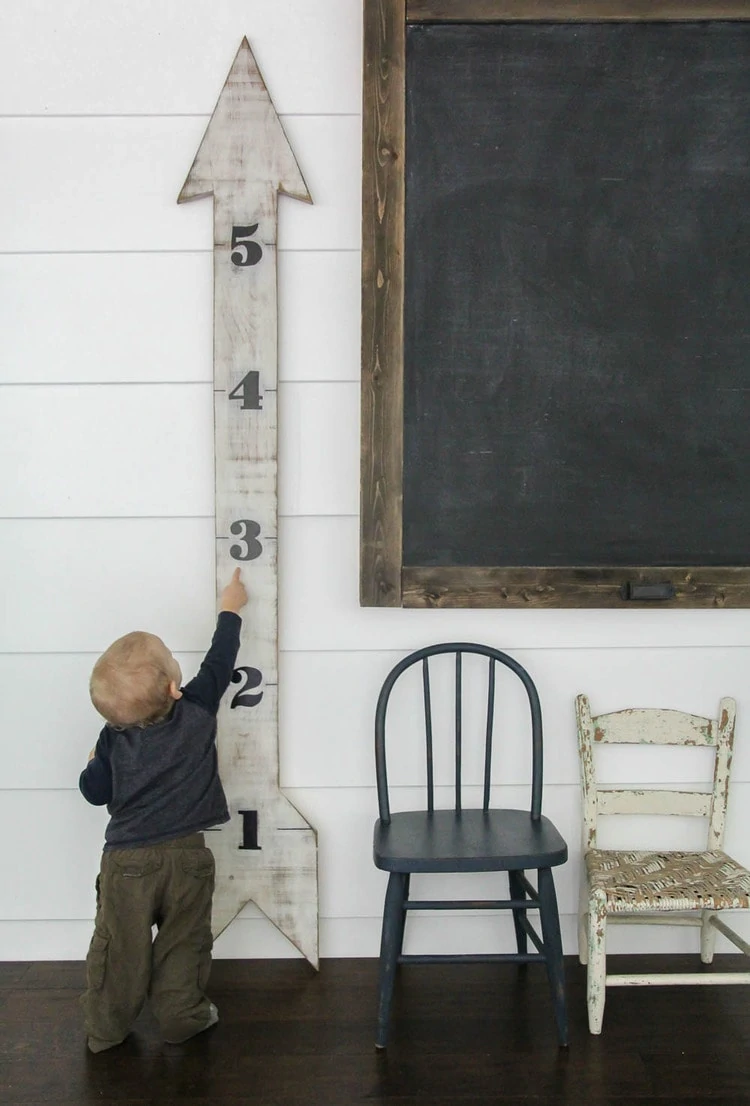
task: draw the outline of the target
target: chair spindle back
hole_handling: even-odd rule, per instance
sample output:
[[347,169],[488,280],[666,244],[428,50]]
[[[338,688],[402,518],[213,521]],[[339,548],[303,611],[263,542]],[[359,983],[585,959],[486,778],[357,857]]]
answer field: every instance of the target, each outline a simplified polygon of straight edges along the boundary
[[445,643],[424,648],[411,653],[393,668],[384,682],[378,701],[375,719],[375,753],[380,819],[386,824],[390,822],[385,733],[386,714],[391,691],[398,678],[411,666],[421,660],[425,727],[425,738],[427,811],[434,812],[434,759],[433,714],[429,662],[429,657],[455,652],[454,769],[455,810],[462,810],[463,752],[462,710],[463,706],[463,654],[477,654],[488,658],[487,713],[484,740],[483,811],[489,810],[491,783],[492,753],[496,691],[496,663],[503,664],[522,680],[528,697],[531,720],[532,752],[532,771],[531,818],[539,820],[541,813],[542,775],[542,728],[541,709],[535,685],[525,669],[507,654],[487,646],[470,643]]

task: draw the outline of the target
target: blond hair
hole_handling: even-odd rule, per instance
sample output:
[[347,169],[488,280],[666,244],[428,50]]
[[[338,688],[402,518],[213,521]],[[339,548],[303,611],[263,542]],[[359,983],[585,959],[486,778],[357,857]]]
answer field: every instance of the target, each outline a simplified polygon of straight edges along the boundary
[[160,720],[168,714],[174,700],[170,692],[170,683],[179,677],[179,667],[161,639],[150,633],[136,631],[117,639],[102,655],[94,666],[90,680],[90,697],[97,711],[111,724],[116,727],[145,726]]

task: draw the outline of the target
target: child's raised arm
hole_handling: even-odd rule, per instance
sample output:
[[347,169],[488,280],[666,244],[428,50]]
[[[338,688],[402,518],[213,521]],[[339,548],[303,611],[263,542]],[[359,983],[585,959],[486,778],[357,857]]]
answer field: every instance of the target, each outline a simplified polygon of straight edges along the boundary
[[220,611],[229,611],[238,614],[246,604],[248,600],[248,595],[245,587],[240,578],[240,568],[237,567],[228,585],[223,589],[220,602]]
[[238,652],[241,620],[239,613],[248,601],[247,591],[240,578],[240,569],[236,568],[231,580],[222,591],[218,621],[211,646],[197,674],[182,690],[188,700],[195,702],[214,714],[218,711],[219,703],[232,678],[234,663]]

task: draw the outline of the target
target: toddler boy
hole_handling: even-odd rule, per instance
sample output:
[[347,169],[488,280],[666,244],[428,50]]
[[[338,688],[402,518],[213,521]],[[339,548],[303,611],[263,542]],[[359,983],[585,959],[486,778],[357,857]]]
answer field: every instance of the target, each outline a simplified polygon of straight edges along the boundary
[[[148,995],[165,1041],[178,1044],[218,1022],[218,1012],[205,993],[212,958],[211,906],[214,883],[214,860],[201,831],[230,819],[217,767],[216,718],[220,700],[229,684],[239,646],[240,612],[248,598],[238,568],[222,593],[215,635],[196,677],[182,688],[180,667],[160,638],[138,631],[115,641],[94,665],[90,685],[91,700],[106,722],[78,784],[83,795],[92,805],[107,805],[110,816],[98,879],[95,929],[86,961],[87,989],[82,997],[89,1050],[99,1053],[124,1041]],[[152,925],[158,929],[152,943]]]

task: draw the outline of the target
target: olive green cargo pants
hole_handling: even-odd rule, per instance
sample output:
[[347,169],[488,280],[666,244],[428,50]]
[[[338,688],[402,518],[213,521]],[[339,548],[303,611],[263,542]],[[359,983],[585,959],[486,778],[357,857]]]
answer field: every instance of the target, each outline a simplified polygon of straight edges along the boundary
[[[85,1025],[91,1051],[100,1051],[121,1042],[130,1030],[148,996],[165,1041],[180,1043],[212,1024],[211,1004],[204,991],[210,970],[212,941],[210,920],[215,868],[213,856],[200,833],[156,845],[104,851],[97,883],[97,907],[95,927],[86,962],[87,989],[81,999],[85,1013]],[[158,929],[152,942],[152,928]]]

